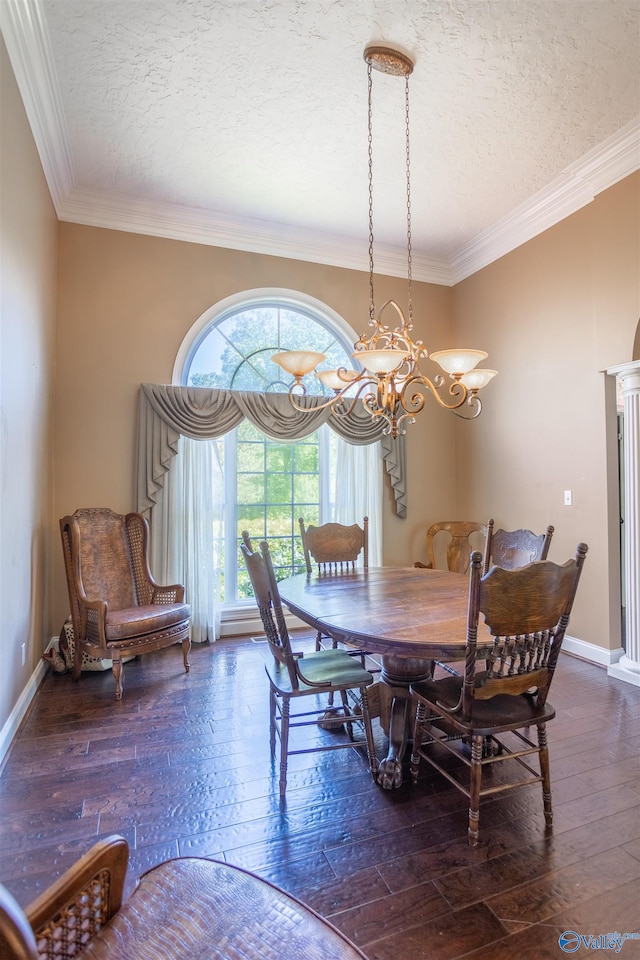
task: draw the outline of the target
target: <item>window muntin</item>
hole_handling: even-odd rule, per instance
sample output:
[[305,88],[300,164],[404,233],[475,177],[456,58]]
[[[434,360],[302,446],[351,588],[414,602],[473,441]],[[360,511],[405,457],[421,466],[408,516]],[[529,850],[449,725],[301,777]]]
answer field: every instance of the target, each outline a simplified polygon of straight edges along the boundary
[[[281,379],[283,371],[270,360],[274,353],[290,349],[309,349],[324,353],[328,359],[321,366],[331,369],[353,366],[350,354],[352,348],[347,339],[332,327],[330,321],[305,308],[280,304],[276,301],[266,301],[258,306],[233,308],[224,313],[202,332],[189,356],[185,372],[185,380],[188,385],[225,389],[271,392],[287,392],[289,383]],[[315,377],[309,377],[308,390],[315,394],[332,393]]]

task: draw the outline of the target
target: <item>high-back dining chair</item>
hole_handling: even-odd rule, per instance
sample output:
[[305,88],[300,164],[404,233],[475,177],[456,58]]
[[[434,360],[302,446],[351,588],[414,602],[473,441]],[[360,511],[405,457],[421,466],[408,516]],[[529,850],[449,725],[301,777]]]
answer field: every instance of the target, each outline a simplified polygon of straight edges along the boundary
[[184,585],[162,586],[156,583],[149,570],[147,554],[148,526],[146,519],[138,513],[118,514],[107,508],[83,508],[60,520],[60,526],[75,642],[73,676],[76,681],[80,677],[83,653],[112,661],[112,669],[116,684],[115,699],[122,698],[122,657],[143,654],[181,642],[185,672],[189,673],[190,629],[190,606],[184,603]]
[[[300,531],[307,573],[312,574],[314,561],[320,574],[331,574],[353,571],[361,554],[363,568],[368,569],[368,532],[369,518],[364,516],[362,527],[356,523],[349,525],[331,522],[317,526],[313,525],[305,526],[304,518],[299,518]],[[316,650],[322,650],[324,636],[320,630],[316,636]],[[335,649],[338,642],[331,637],[331,646]],[[360,653],[361,661],[364,666],[364,654]]]
[[249,871],[230,864],[204,858],[184,857],[164,861],[143,873],[129,899],[121,903],[128,860],[128,844],[122,836],[114,835],[101,839],[24,911],[7,889],[0,884],[0,957],[4,960],[111,960],[240,960],[260,960],[267,956],[287,960],[366,960],[364,954],[327,920],[292,896]]
[[[275,757],[276,735],[280,741],[280,770],[279,789],[281,798],[286,793],[288,755],[362,746],[366,748],[371,775],[375,778],[377,767],[366,688],[373,682],[372,674],[344,650],[322,650],[307,655],[293,651],[267,541],[260,542],[260,553],[251,549],[249,535],[245,530],[240,547],[245,561],[273,661],[265,664],[270,690],[270,754]],[[304,748],[291,749],[289,745],[290,728],[318,726],[320,720],[323,730],[333,730],[340,737],[345,725],[349,735],[342,740],[323,741]],[[291,700],[340,693],[341,705],[328,713],[325,704],[292,714],[290,708]],[[348,691],[356,693],[360,711],[356,715],[349,705]],[[364,736],[356,739],[353,726],[363,728]]]
[[[546,825],[552,825],[551,783],[545,724],[556,715],[547,697],[568,622],[588,547],[580,542],[575,557],[561,566],[546,559],[510,571],[496,566],[482,577],[482,555],[474,551],[470,566],[466,648],[464,675],[416,682],[409,687],[417,705],[411,765],[412,779],[417,780],[421,758],[426,761],[469,798],[468,842],[474,847],[478,843],[480,798],[527,784],[541,782]],[[466,779],[442,758],[442,747],[469,770]],[[505,774],[491,778],[483,788],[483,775],[489,766],[499,763]],[[523,767],[519,779],[507,780],[507,764]],[[530,739],[529,727],[537,729],[537,743]],[[539,770],[530,765],[533,754],[538,756]],[[471,745],[470,758],[465,751],[465,742]]]
[[515,569],[537,560],[546,560],[554,530],[553,526],[549,525],[544,534],[537,535],[527,529],[519,529],[512,531],[507,531],[502,529],[494,530],[494,520],[490,519],[487,524],[483,569],[483,573],[487,573],[491,565],[496,565],[506,569]]
[[307,572],[311,574],[314,561],[317,565],[319,572],[326,573],[354,568],[361,554],[364,568],[368,568],[368,517],[364,517],[362,527],[356,523],[349,525],[331,522],[317,526],[313,525],[305,526],[304,518],[300,517],[299,522],[300,530]]
[[427,563],[416,561],[413,566],[431,569],[436,569],[438,565],[436,555],[442,554],[446,546],[446,563],[448,571],[465,574],[468,572],[471,554],[474,544],[479,545],[480,540],[484,543],[487,531],[487,524],[473,521],[443,521],[432,524],[425,535],[425,546],[427,557]]

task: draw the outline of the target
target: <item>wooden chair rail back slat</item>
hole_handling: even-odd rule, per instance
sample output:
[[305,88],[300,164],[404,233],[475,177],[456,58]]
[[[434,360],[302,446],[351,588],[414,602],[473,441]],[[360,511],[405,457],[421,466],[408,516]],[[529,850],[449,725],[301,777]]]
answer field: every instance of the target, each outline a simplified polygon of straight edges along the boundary
[[361,553],[363,557],[363,566],[368,569],[368,517],[364,517],[362,528],[357,523],[346,525],[331,522],[317,526],[313,525],[305,526],[304,518],[300,517],[299,522],[300,530],[307,572],[311,574],[314,561],[321,572],[329,572],[345,568],[354,569]]
[[507,531],[502,529],[494,530],[494,519],[489,519],[487,526],[483,572],[487,573],[492,565],[500,566],[505,569],[514,569],[535,561],[547,559],[552,537],[554,532],[554,525],[549,525],[544,534],[536,535],[530,530],[521,528],[513,531]]

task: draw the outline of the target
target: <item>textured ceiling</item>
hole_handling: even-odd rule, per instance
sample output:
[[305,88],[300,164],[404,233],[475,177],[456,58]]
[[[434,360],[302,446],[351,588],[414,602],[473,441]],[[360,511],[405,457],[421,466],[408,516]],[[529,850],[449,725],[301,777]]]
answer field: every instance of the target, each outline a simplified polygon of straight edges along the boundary
[[[401,47],[416,61],[410,84],[411,109],[412,233],[416,262],[445,265],[519,210],[601,146],[624,134],[636,147],[639,108],[640,15],[638,3],[625,0],[203,0],[3,0],[15,9],[12,23],[4,16],[3,32],[29,31],[37,21],[41,49],[30,63],[59,113],[51,153],[65,158],[67,173],[58,171],[60,217],[117,224],[134,198],[155,233],[162,212],[174,226],[181,216],[213,223],[211,242],[220,242],[237,227],[238,236],[256,233],[308,247],[317,238],[319,259],[332,260],[329,250],[352,247],[366,254],[367,217],[366,44],[379,41]],[[405,242],[404,147],[404,82],[400,79],[374,72],[374,210],[376,243],[388,253]],[[29,25],[18,10],[19,5],[31,11]],[[15,39],[6,43],[15,62]]]

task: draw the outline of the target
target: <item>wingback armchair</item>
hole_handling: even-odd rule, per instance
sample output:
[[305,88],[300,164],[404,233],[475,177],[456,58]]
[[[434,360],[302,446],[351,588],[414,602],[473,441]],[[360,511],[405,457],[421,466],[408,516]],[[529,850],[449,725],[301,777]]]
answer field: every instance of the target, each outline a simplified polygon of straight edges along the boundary
[[184,585],[159,586],[150,573],[147,557],[148,523],[139,513],[118,514],[107,508],[84,508],[60,520],[60,525],[75,642],[73,676],[77,681],[80,677],[83,653],[111,660],[116,686],[116,700],[122,697],[122,657],[144,654],[181,641],[185,671],[189,673],[190,629],[190,606],[184,603]]

